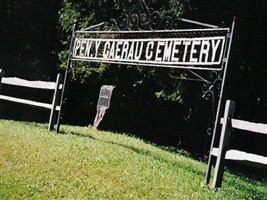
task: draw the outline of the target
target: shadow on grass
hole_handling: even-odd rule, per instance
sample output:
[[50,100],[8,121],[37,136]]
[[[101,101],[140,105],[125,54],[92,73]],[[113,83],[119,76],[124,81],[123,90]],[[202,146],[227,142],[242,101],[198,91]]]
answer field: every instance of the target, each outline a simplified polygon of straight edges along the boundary
[[[114,145],[125,148],[125,149],[130,150],[140,155],[146,156],[161,162],[163,162],[171,166],[178,166],[184,170],[189,171],[187,172],[193,173],[199,176],[204,177],[205,175],[205,173],[200,170],[194,168],[189,165],[185,165],[182,163],[171,161],[167,159],[161,157],[161,156],[154,154],[150,151],[137,148],[133,146],[127,145],[112,141],[108,141],[99,139],[94,137],[90,135],[86,135],[76,132],[68,132],[62,131],[58,134],[71,135],[91,139],[102,142],[108,144]],[[189,154],[185,154],[188,156],[183,155],[183,153],[181,153],[177,152],[177,154],[182,155],[180,156],[191,158],[187,155]],[[162,147],[156,147],[162,149],[163,151],[170,152]],[[144,140],[145,144],[150,144],[151,146],[151,143],[146,143]]]
[[58,134],[66,135],[70,135],[86,138],[95,140],[99,140],[98,139],[90,135],[86,135],[76,132],[71,131],[71,132],[60,131]]
[[[99,139],[91,135],[87,135],[77,132],[72,131],[70,132],[65,131],[61,131],[57,134],[70,135],[94,140],[99,141],[104,143],[118,146],[132,151],[136,153],[156,160],[162,162],[166,163],[168,165],[178,167],[183,170],[189,173],[193,173],[203,179],[204,184],[205,174],[206,173],[201,170],[184,163],[169,160],[148,150],[141,149],[133,146],[124,144],[117,142]],[[252,176],[247,173],[240,172],[240,163],[235,170],[230,168],[230,173],[241,178],[244,182],[235,182],[235,178],[228,179],[224,179],[223,185],[235,185],[236,189],[240,191],[243,191],[249,194],[253,195],[253,199],[266,199],[266,193],[257,189],[257,188],[253,187],[254,184],[253,181],[257,181],[261,184],[266,184],[266,180],[258,177]],[[156,147],[161,149],[166,152],[173,153],[177,154],[184,157],[199,161],[196,157],[191,155],[190,153],[173,148],[169,147],[157,146]],[[34,126],[40,128],[46,128],[46,125],[35,123]],[[154,145],[149,142],[142,140],[146,144]]]
[[[161,157],[152,153],[152,152],[137,148],[136,147],[127,145],[112,141],[101,140],[91,135],[87,135],[77,132],[67,132],[63,130],[62,130],[57,134],[67,135],[71,135],[86,138],[100,141],[106,143],[119,146],[127,149],[139,154],[146,156],[151,157],[156,160],[164,162],[172,166],[177,166],[177,165],[182,168],[192,172],[200,176],[205,176],[205,173],[199,170],[192,168],[192,167],[189,169],[189,166],[185,166],[181,163],[174,162]],[[227,162],[227,167],[229,172],[234,175],[241,177],[245,180],[249,179],[252,181],[258,181],[264,184],[265,183],[267,182],[267,170],[265,167],[264,169],[255,167],[248,166],[241,163],[233,162]],[[191,154],[185,151],[177,149],[172,147],[157,146],[156,147],[161,149],[164,151],[177,154],[187,158],[194,159],[192,160],[204,162],[203,161],[203,160],[198,157]],[[40,128],[47,128],[47,125],[38,123],[26,122],[21,122]],[[146,141],[142,139],[142,141],[146,144],[152,145],[155,146],[155,145],[150,142]]]
[[229,172],[236,175],[251,179],[260,181],[267,182],[267,165],[256,165],[252,163],[247,163],[236,161],[227,161],[227,167]]
[[[127,149],[139,154],[152,158],[161,162],[163,162],[171,166],[175,166],[180,168],[184,170],[184,171],[188,171],[189,173],[193,173],[198,176],[202,178],[203,178],[203,184],[205,180],[205,172],[201,171],[201,170],[196,168],[189,165],[186,165],[183,163],[176,162],[168,160],[152,153],[153,152],[143,150],[135,147],[115,142],[106,141],[100,140],[102,142],[108,143],[110,144],[119,146]],[[232,185],[234,184],[237,189],[241,191],[246,191],[247,194],[249,194],[253,195],[253,199],[260,199],[262,200],[267,199],[266,193],[257,189],[252,185],[254,185],[253,181],[257,181],[262,184],[266,184],[267,183],[263,180],[257,179],[253,179],[253,178],[248,181],[246,177],[243,176],[245,175],[241,175],[242,179],[244,180],[244,184],[240,184],[240,182],[236,183],[233,183],[233,179],[226,179],[224,180],[224,184]],[[190,154],[186,153],[180,153],[177,149],[176,151],[163,149],[162,150],[169,152],[169,151],[174,152],[184,157],[189,158],[194,160],[195,158],[190,157]],[[240,173],[234,173],[230,172],[236,176],[240,176]],[[246,182],[250,182],[247,185]],[[252,199],[249,196],[248,199]]]

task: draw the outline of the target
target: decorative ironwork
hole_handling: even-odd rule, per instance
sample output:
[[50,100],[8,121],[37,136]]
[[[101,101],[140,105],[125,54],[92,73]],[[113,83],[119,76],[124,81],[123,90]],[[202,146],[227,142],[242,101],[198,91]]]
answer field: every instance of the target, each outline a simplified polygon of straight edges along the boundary
[[218,26],[212,25],[191,20],[180,18],[176,18],[169,16],[163,16],[159,11],[152,9],[154,8],[149,8],[144,0],[137,0],[136,4],[131,12],[127,14],[125,13],[123,14],[115,20],[111,20],[112,28],[108,30],[128,31],[160,30],[171,30],[185,28],[197,27],[214,28],[218,28]]
[[204,156],[207,157],[209,152],[207,148],[211,137],[212,137],[213,132],[215,116],[215,110],[217,105],[215,99],[219,97],[220,92],[222,89],[222,82],[223,78],[222,75],[222,71],[211,71],[208,73],[201,74],[201,72],[197,72],[190,70],[183,70],[182,72],[177,70],[178,69],[171,69],[169,73],[171,78],[179,79],[183,80],[198,81],[203,83],[202,88],[202,98],[206,100],[211,102],[211,110],[209,118],[209,125],[207,129],[207,133],[204,146],[203,153]]
[[209,73],[210,80],[209,82],[205,82],[202,87],[202,91],[203,95],[202,97],[207,100],[211,100],[210,99],[215,97],[215,95],[219,96],[219,91],[221,90],[221,86],[222,82],[221,73],[216,71],[213,71]]
[[131,13],[127,14],[122,14],[118,19],[114,20],[112,20],[113,26],[115,25],[115,29],[117,30],[124,31],[145,30],[167,30],[178,29],[180,24],[182,20],[180,19],[174,19],[170,16],[162,17],[161,13],[160,12],[148,7],[144,0],[138,0],[138,1]]
[[210,100],[217,96],[219,96],[219,92],[221,89],[222,79],[221,74],[222,76],[222,72],[218,71],[212,71],[207,74],[208,73],[202,73],[199,71],[197,72],[190,70],[187,69],[182,71],[174,69],[171,69],[169,73],[170,77],[175,79],[186,80],[203,82],[202,89],[202,98],[206,100]]

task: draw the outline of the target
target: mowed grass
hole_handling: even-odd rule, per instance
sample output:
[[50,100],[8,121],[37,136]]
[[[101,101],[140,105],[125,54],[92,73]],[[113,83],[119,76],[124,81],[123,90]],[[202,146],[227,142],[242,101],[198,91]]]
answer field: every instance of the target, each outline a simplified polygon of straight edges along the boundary
[[255,181],[225,172],[223,188],[215,191],[204,185],[206,164],[192,159],[178,152],[171,152],[147,143],[139,139],[120,134],[94,130],[90,128],[63,126],[64,133],[47,132],[47,126],[42,124],[27,123],[1,120],[0,125],[0,199],[154,199],[175,199],[202,200],[253,199],[258,200],[267,199],[267,183],[263,181]]

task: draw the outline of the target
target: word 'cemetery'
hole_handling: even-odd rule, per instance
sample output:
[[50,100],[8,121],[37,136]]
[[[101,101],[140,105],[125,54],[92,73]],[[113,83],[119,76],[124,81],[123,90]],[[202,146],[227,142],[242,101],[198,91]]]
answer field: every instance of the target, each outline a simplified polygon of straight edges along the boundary
[[72,55],[73,59],[79,59],[91,61],[108,62],[124,62],[145,64],[170,65],[219,65],[222,59],[225,42],[225,37],[221,36],[217,36],[215,37],[183,38],[164,38],[142,39],[106,39],[84,38],[76,38],[74,44]]

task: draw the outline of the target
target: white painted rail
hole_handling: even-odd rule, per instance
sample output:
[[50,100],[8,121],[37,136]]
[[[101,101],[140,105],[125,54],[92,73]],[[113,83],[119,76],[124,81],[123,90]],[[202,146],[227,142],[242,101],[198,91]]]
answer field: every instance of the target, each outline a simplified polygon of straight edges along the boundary
[[[52,109],[52,105],[51,104],[45,103],[29,100],[13,97],[4,95],[0,95],[0,99],[8,101],[16,102],[17,103],[26,104],[30,105],[44,108],[48,109]],[[56,106],[56,110],[58,111],[59,110],[59,106]]]
[[[2,84],[6,84],[10,85],[26,87],[40,89],[44,89],[55,90],[56,88],[56,83],[54,82],[36,81],[30,81],[22,79],[15,77],[3,77],[1,82]],[[62,84],[60,84],[59,89],[63,88],[62,87]]]
[[242,130],[249,131],[262,134],[266,134],[267,136],[267,124],[256,123],[240,120],[235,119],[231,119],[232,127],[233,128],[239,129]]
[[[225,159],[230,160],[240,161],[251,162],[258,164],[265,165],[267,165],[267,157],[262,156],[260,155],[249,153],[246,152],[233,149],[226,151]],[[212,155],[217,157],[218,155],[218,148],[213,148],[213,149],[211,153]],[[257,166],[256,164],[255,166]]]

